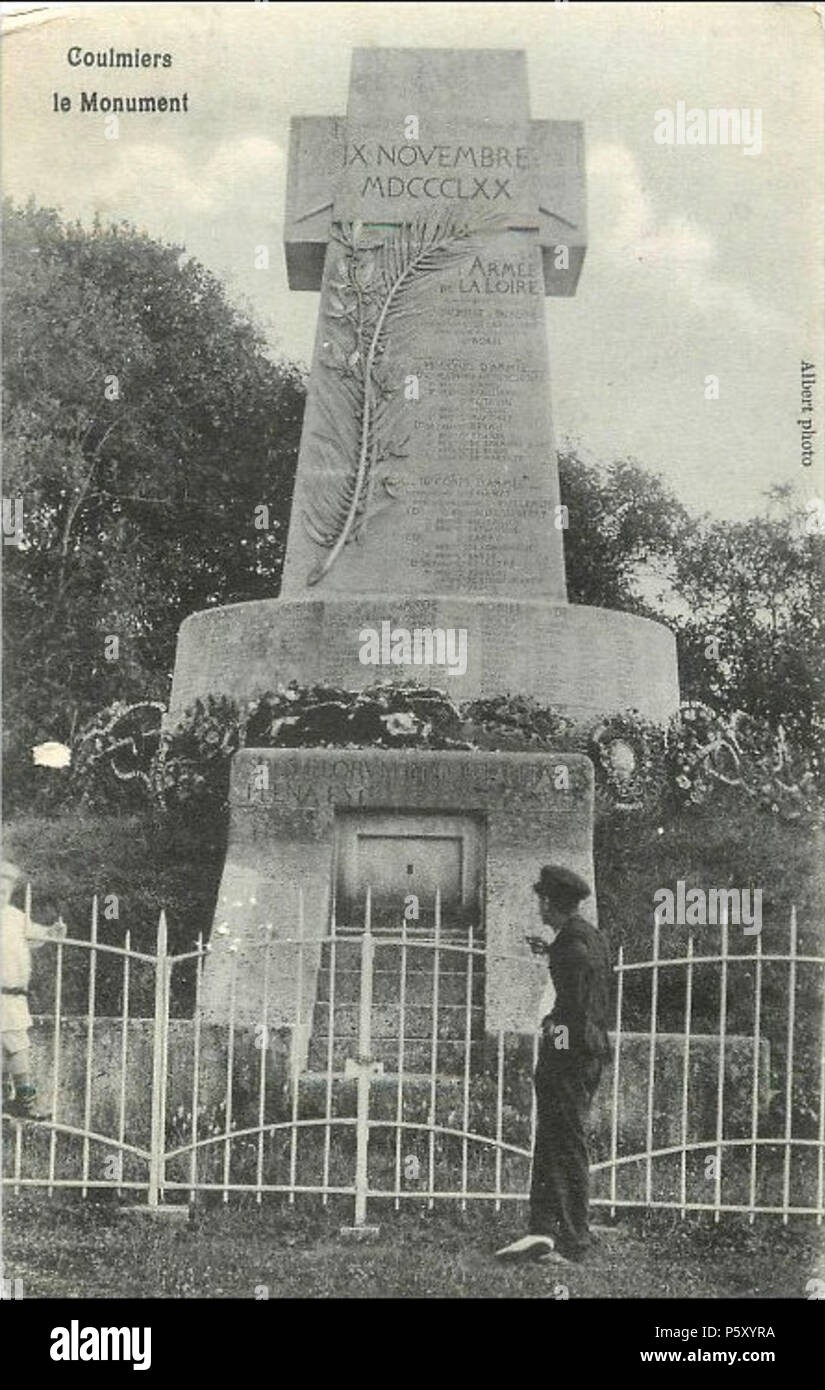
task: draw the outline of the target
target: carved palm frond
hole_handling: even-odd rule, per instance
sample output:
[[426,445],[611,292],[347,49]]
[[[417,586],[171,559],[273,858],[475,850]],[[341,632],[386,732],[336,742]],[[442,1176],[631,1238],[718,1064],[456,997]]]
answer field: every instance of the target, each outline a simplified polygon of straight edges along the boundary
[[418,294],[432,274],[449,269],[477,250],[479,234],[502,224],[496,217],[468,226],[452,222],[404,224],[378,245],[374,240],[365,244],[359,226],[337,228],[334,234],[349,256],[347,281],[336,294],[329,317],[347,322],[355,336],[348,352],[332,342],[333,359],[327,380],[334,383],[326,398],[323,390],[316,395],[324,429],[316,432],[325,482],[303,512],[303,523],[310,538],[328,551],[311,569],[307,582],[312,586],[324,577],[349,542],[357,538],[370,513],[386,505],[393,494],[387,487],[385,499],[373,504],[376,464],[387,457],[404,457],[391,439],[399,407],[398,395],[389,388],[379,365],[391,339],[396,350],[415,315],[423,309]]

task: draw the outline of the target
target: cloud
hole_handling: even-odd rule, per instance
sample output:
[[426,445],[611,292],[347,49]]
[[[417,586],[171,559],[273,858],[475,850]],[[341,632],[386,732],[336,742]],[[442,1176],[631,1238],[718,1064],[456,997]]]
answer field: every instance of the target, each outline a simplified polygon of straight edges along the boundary
[[104,167],[100,166],[85,187],[84,203],[91,203],[100,213],[146,220],[139,216],[139,209],[156,212],[172,199],[178,218],[191,214],[215,216],[232,206],[240,208],[257,199],[249,196],[263,184],[269,187],[276,183],[284,160],[284,152],[276,142],[255,136],[220,142],[208,159],[199,164],[169,143],[113,143],[113,157]]
[[679,215],[658,223],[650,200],[643,188],[635,159],[629,150],[619,145],[599,145],[594,148],[588,160],[588,173],[591,207],[599,224],[597,234],[607,255],[614,259],[624,260],[628,258],[657,265],[684,265],[709,262],[715,255],[715,247],[709,234],[688,218]]
[[767,304],[758,302],[745,282],[726,279],[714,269],[718,249],[713,235],[699,224],[680,212],[662,218],[643,186],[636,159],[630,150],[619,144],[604,144],[593,147],[588,160],[589,200],[595,258],[603,258],[614,275],[618,267],[636,273],[641,266],[652,273],[661,272],[666,278],[664,289],[690,301],[691,307],[709,318],[724,314],[753,329],[787,329],[788,317]]
[[237,141],[225,141],[221,143],[203,169],[202,178],[212,200],[211,206],[225,205],[230,199],[234,201],[236,189],[250,183],[259,184],[262,180],[270,187],[281,181],[280,175],[285,159],[284,152],[276,142],[261,137],[249,136]]

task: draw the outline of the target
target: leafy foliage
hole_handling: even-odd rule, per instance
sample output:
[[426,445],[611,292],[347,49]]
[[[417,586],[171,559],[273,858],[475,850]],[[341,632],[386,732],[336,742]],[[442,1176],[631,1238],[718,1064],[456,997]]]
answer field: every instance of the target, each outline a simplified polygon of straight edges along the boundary
[[677,636],[681,691],[685,700],[703,702],[729,717],[739,710],[766,722],[777,738],[782,731],[817,769],[825,755],[825,631],[825,537],[810,510],[800,508],[785,486],[769,490],[766,514],[742,523],[689,515],[662,481],[632,461],[619,460],[602,469],[584,462],[575,450],[566,450],[559,457],[561,496],[571,519],[564,539],[569,601],[630,612],[670,624]]
[[638,580],[651,569],[665,576],[671,559],[697,523],[660,479],[631,460],[616,460],[603,469],[584,461],[575,447],[561,450],[558,459],[561,502],[569,509],[569,527],[565,534],[565,559],[569,602],[637,613],[643,616],[662,617],[641,594]]
[[[53,210],[5,205],[4,334],[5,493],[24,502],[24,543],[5,549],[6,658],[14,677],[5,686],[11,781],[25,781],[31,745],[45,738],[71,739],[86,718],[110,701],[166,698],[179,624],[188,613],[218,603],[273,595],[278,589],[303,405],[303,382],[295,368],[269,360],[261,333],[227,301],[218,279],[176,247],[157,243],[126,225],[85,229],[64,225]],[[118,659],[108,660],[104,643],[110,635],[119,638]],[[256,506],[268,506],[268,528],[256,525]]]
[[673,554],[674,583],[690,615],[677,619],[683,697],[702,700],[730,714],[737,708],[766,721],[776,731],[781,724],[788,736],[820,763],[825,745],[823,702],[825,695],[825,654],[823,620],[825,612],[825,537],[810,525],[812,516],[796,509],[786,488],[775,488],[770,495],[769,514],[739,523],[707,521],[689,531]]

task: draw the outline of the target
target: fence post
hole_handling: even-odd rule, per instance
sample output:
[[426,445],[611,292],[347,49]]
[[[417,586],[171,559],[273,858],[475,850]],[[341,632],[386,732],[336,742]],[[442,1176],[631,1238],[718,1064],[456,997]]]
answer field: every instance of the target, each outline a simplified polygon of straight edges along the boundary
[[290,1134],[289,1201],[294,1205],[296,1193],[298,1153],[298,1130],[300,1103],[300,1085],[301,1069],[307,1065],[307,1058],[304,1051],[305,1031],[303,1018],[305,921],[303,887],[298,888],[298,940],[296,960],[294,1019],[290,1050],[291,1119]]
[[651,1013],[648,1060],[647,1095],[645,1196],[645,1205],[651,1207],[653,1199],[652,1155],[654,1140],[655,1096],[655,1074],[658,1016],[659,965],[660,951],[660,917],[658,910],[654,915],[654,926],[651,986]]
[[727,897],[722,904],[721,924],[720,994],[719,1017],[719,1046],[717,1068],[716,1137],[714,1185],[714,1223],[720,1222],[722,1201],[722,1172],[724,1137],[725,1068],[727,1039],[727,997],[729,938]]
[[87,1019],[84,1094],[84,1130],[82,1152],[82,1167],[83,1183],[81,1194],[84,1198],[87,1194],[87,1180],[89,1176],[90,1143],[89,1136],[91,1127],[93,1072],[94,1033],[96,1002],[96,983],[98,928],[98,897],[96,893],[92,900],[87,1005]]
[[167,927],[165,912],[161,911],[157,928],[155,994],[154,1003],[149,1182],[147,1201],[150,1209],[157,1209],[162,1195],[165,1176],[165,1133],[168,1009],[168,972]]
[[624,957],[623,945],[619,945],[616,969],[617,983],[611,1108],[610,1177],[611,1219],[616,1217],[618,1137],[619,1133],[620,1071],[620,1055],[623,1021],[622,1013],[623,995]]
[[796,970],[798,951],[798,934],[796,906],[792,904],[790,920],[790,939],[788,987],[788,1021],[786,1041],[785,1121],[784,1134],[782,1221],[784,1226],[788,1224],[789,1218],[793,1121],[793,1092],[796,1002]]
[[371,1059],[371,1018],[373,995],[374,939],[371,928],[371,889],[367,885],[364,930],[361,941],[361,966],[358,1050],[358,1057],[346,1060],[345,1075],[357,1077],[355,1198],[354,1226],[350,1230],[352,1234],[371,1232],[378,1229],[366,1227],[366,1214],[368,1183],[369,1105],[371,1077],[381,1072],[383,1066]]

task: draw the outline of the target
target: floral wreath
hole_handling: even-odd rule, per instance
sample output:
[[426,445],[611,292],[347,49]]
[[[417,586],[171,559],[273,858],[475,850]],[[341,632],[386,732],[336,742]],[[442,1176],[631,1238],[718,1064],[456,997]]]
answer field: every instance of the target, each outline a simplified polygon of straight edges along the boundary
[[609,792],[618,807],[622,809],[637,809],[643,804],[647,793],[658,774],[655,732],[653,726],[648,725],[635,710],[610,716],[601,722],[591,731],[588,750],[596,768],[598,779]]

